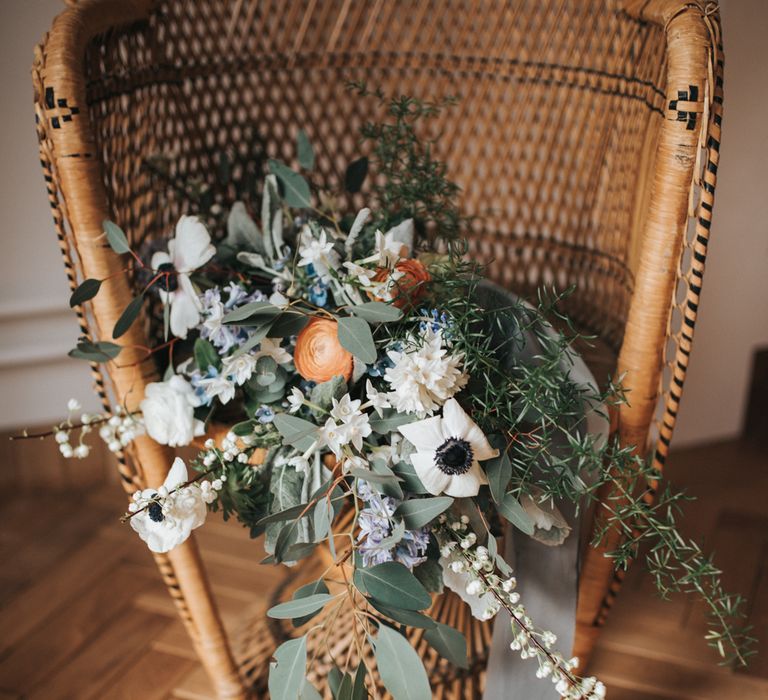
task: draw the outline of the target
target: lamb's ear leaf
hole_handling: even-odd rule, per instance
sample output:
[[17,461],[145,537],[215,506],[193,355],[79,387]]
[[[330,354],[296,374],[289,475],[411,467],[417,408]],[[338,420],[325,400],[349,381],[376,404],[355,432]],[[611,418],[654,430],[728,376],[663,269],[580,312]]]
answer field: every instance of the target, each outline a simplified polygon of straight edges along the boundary
[[274,174],[278,179],[283,189],[285,202],[291,207],[302,208],[306,208],[310,206],[311,202],[311,194],[309,185],[303,176],[293,170],[281,162],[270,158],[269,163],[270,172]]
[[314,168],[315,158],[314,152],[310,141],[306,131],[302,129],[298,132],[297,139],[297,156],[300,166],[306,170],[311,170]]

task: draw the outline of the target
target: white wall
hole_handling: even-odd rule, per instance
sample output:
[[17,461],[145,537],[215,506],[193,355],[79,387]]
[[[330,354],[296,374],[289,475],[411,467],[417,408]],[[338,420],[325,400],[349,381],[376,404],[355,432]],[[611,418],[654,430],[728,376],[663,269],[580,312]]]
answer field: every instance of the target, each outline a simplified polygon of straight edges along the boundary
[[[726,58],[724,138],[711,245],[691,367],[680,416],[676,445],[737,435],[741,425],[752,352],[757,346],[768,345],[768,219],[762,211],[767,201],[768,181],[763,172],[768,159],[768,132],[765,127],[768,108],[768,2],[764,0],[722,0]],[[62,6],[58,0],[0,0],[0,79],[5,99],[0,136],[3,158],[0,174],[0,203],[3,250],[0,267],[0,426],[15,426],[55,420],[69,396],[90,397],[90,382],[85,365],[64,356],[77,337],[76,323],[67,306],[68,292],[58,254],[46,196],[37,160],[29,73],[33,48]]]
[[3,243],[0,264],[0,427],[16,427],[57,420],[64,411],[67,398],[74,395],[89,400],[92,394],[88,370],[86,364],[66,358],[66,353],[77,341],[77,327],[73,313],[68,308],[68,289],[57,246],[41,170],[38,162],[30,72],[34,47],[63,6],[61,0],[0,0],[0,82],[4,95],[2,121],[0,125],[0,239]]
[[721,0],[725,58],[723,139],[710,244],[695,340],[674,445],[680,445],[738,435],[741,427],[747,398],[752,354],[757,347],[768,347],[768,218],[765,211],[768,200],[768,179],[765,169],[768,157],[768,2],[764,0]]

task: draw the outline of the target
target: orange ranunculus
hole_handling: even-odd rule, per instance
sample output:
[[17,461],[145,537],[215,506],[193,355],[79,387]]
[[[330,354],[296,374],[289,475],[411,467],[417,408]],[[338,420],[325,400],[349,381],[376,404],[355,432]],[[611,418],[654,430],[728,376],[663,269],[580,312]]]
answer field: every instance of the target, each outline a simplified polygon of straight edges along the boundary
[[[393,301],[393,305],[401,309],[414,304],[426,291],[426,283],[430,281],[431,277],[425,266],[418,259],[403,259],[396,263],[394,270],[403,274],[392,284],[390,297]],[[379,268],[374,279],[377,283],[386,281],[391,272],[386,268]]]
[[304,329],[298,335],[294,352],[294,364],[297,371],[304,379],[320,383],[330,380],[335,376],[342,375],[347,382],[352,375],[353,367],[353,355],[343,348],[338,340],[337,331],[338,325],[336,321],[315,316]]

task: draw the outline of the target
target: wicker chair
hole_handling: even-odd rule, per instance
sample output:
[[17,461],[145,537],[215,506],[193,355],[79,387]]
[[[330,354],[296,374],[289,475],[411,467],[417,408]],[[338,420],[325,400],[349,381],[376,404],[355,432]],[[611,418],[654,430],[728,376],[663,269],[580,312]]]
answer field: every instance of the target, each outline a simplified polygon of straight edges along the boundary
[[[37,51],[33,74],[40,153],[62,255],[72,287],[85,277],[110,278],[91,306],[76,310],[83,335],[105,339],[131,295],[131,281],[118,272],[123,265],[100,238],[104,218],[116,220],[137,245],[168,232],[179,215],[194,205],[175,189],[158,186],[145,165],[148,156],[168,154],[173,177],[204,176],[215,168],[215,154],[226,148],[234,158],[233,179],[244,181],[264,155],[292,161],[296,130],[305,127],[317,147],[320,178],[333,187],[358,148],[354,134],[363,121],[377,116],[377,103],[349,94],[345,82],[363,79],[387,92],[429,97],[456,95],[460,101],[432,124],[453,177],[463,186],[463,211],[476,217],[468,237],[473,255],[489,262],[492,278],[525,295],[542,283],[577,286],[568,311],[612,352],[609,369],[624,374],[630,400],[612,419],[623,442],[654,450],[656,465],[662,469],[674,427],[693,336],[709,234],[719,150],[722,103],[722,53],[716,4],[697,0],[356,0],[197,0],[71,0]],[[245,697],[244,683],[222,628],[194,539],[156,561],[218,694],[224,699]],[[134,406],[157,371],[140,347],[147,345],[148,321],[127,333],[119,363],[92,370],[98,392],[107,409],[116,396]],[[586,659],[622,580],[599,551],[588,550],[580,591],[576,653]],[[171,451],[141,437],[118,461],[126,491],[161,482],[171,461]],[[444,697],[475,697],[481,683],[469,692],[454,684]],[[213,194],[225,204],[234,196],[230,185]]]

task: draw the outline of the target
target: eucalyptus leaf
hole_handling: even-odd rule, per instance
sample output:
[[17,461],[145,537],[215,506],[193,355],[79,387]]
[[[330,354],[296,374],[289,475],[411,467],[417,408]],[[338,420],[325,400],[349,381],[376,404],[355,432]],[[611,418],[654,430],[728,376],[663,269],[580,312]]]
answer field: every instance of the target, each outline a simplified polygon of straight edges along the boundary
[[311,204],[311,194],[309,186],[306,180],[299,174],[281,162],[270,158],[269,163],[270,172],[274,174],[280,182],[283,188],[285,201],[290,207],[303,208],[308,208]]
[[402,478],[406,489],[414,494],[423,494],[428,493],[411,463],[407,461],[401,461],[393,466],[394,473]]
[[377,301],[371,301],[351,307],[351,312],[369,322],[374,323],[385,323],[399,320],[402,316],[402,310],[393,305]]
[[376,474],[387,478],[381,482],[382,491],[384,494],[402,501],[404,497],[403,491],[400,482],[402,478],[397,476],[382,460],[373,460],[371,463],[371,468]]
[[70,350],[68,355],[75,359],[81,359],[93,362],[106,362],[115,358],[122,350],[122,346],[107,341],[93,342],[89,340],[81,340],[74,349]]
[[428,559],[413,569],[414,576],[419,580],[428,592],[433,593],[442,594],[444,589],[443,574],[442,568],[438,561],[432,559]]
[[352,317],[341,317],[338,321],[338,338],[341,345],[356,357],[366,364],[373,364],[377,358],[376,348],[369,323],[362,318]]
[[406,525],[410,529],[417,529],[425,526],[450,507],[455,499],[445,496],[443,497],[434,497],[408,500],[401,503],[395,511],[394,515],[402,517]]
[[289,619],[314,613],[322,609],[333,597],[327,593],[318,593],[309,596],[279,604],[270,608],[267,612],[267,616],[276,619]]
[[71,308],[80,305],[96,296],[100,289],[103,280],[88,278],[82,282],[72,294],[70,297],[69,304]]
[[[302,586],[297,589],[292,596],[293,600],[297,600],[321,593],[328,593],[329,591],[326,584],[321,578],[313,582]],[[293,627],[299,627],[312,619],[318,613],[316,612],[292,619]]]
[[202,373],[206,372],[210,366],[217,369],[221,369],[221,358],[213,345],[208,340],[198,337],[195,342],[193,351],[195,362]]
[[435,626],[436,622],[428,616],[422,613],[415,611],[401,609],[393,606],[387,606],[375,600],[371,600],[370,603],[374,608],[387,617],[399,623],[412,627],[424,629],[429,629]]
[[377,544],[377,548],[381,550],[389,550],[396,546],[402,539],[406,530],[405,524],[402,520],[398,520],[395,524],[388,536],[384,538]]
[[283,522],[294,519],[300,515],[307,509],[308,505],[307,503],[300,503],[290,507],[270,514],[262,518],[257,522],[257,526],[262,526],[270,523],[279,522]]
[[377,665],[382,682],[395,700],[431,700],[432,694],[426,671],[420,658],[409,642],[399,633],[384,625],[380,625],[374,644],[374,648]]
[[276,338],[282,338],[296,335],[309,323],[310,319],[309,315],[291,311],[282,311],[274,320],[269,329],[269,337]]
[[299,696],[299,700],[322,700],[322,696],[317,690],[309,681],[310,680],[305,679],[304,684],[302,688]]
[[433,628],[429,629],[425,632],[424,637],[429,644],[444,658],[456,667],[464,669],[468,668],[467,649],[467,645],[465,636],[453,627],[438,622]]
[[345,188],[347,192],[352,193],[359,192],[366,177],[368,172],[368,160],[365,156],[349,164],[345,173]]
[[280,645],[274,654],[274,661],[270,663],[268,686],[271,700],[296,700],[305,682],[305,674],[307,657],[306,650],[306,636],[295,639],[291,639]]
[[318,431],[318,426],[299,417],[284,413],[280,413],[275,416],[273,423],[282,436],[285,444],[291,445],[301,452],[306,451],[316,439]]
[[222,322],[226,325],[234,324],[239,325],[256,325],[273,319],[282,312],[278,307],[268,302],[262,301],[257,301],[248,303],[230,312],[223,317]]
[[250,332],[248,339],[232,353],[231,357],[234,358],[239,356],[248,352],[260,344],[262,340],[266,337],[269,331],[271,321],[267,319],[267,321],[258,326],[249,328]]
[[117,339],[126,333],[138,316],[142,307],[145,295],[141,294],[131,301],[126,307],[116,323],[113,330],[112,335],[113,339]]
[[431,598],[422,585],[406,567],[398,562],[385,562],[369,568],[357,568],[354,573],[355,586],[360,582],[369,595],[383,604],[410,610],[421,610],[430,606]]
[[512,475],[512,465],[508,454],[505,450],[497,457],[487,461],[483,464],[489,483],[491,494],[496,504],[501,502],[505,499],[506,490]]
[[365,700],[368,696],[365,684],[366,674],[366,669],[364,664],[360,663],[356,671],[352,691],[351,700]]
[[300,166],[306,170],[311,170],[314,168],[315,156],[311,143],[305,130],[301,129],[297,135],[297,156]]
[[115,253],[122,254],[130,252],[130,247],[126,235],[118,225],[113,222],[108,220],[103,220],[103,228],[110,246]]
[[381,417],[377,415],[371,415],[370,420],[371,429],[375,432],[384,435],[394,432],[400,426],[414,422],[417,418],[415,416],[403,413],[399,413],[393,409],[385,409]]
[[326,381],[315,385],[311,390],[309,400],[313,404],[325,411],[330,410],[334,398],[338,400],[347,392],[347,384],[343,376],[338,375]]
[[534,531],[534,523],[517,499],[512,493],[507,493],[502,502],[498,504],[498,511],[508,521],[527,535],[532,535]]

